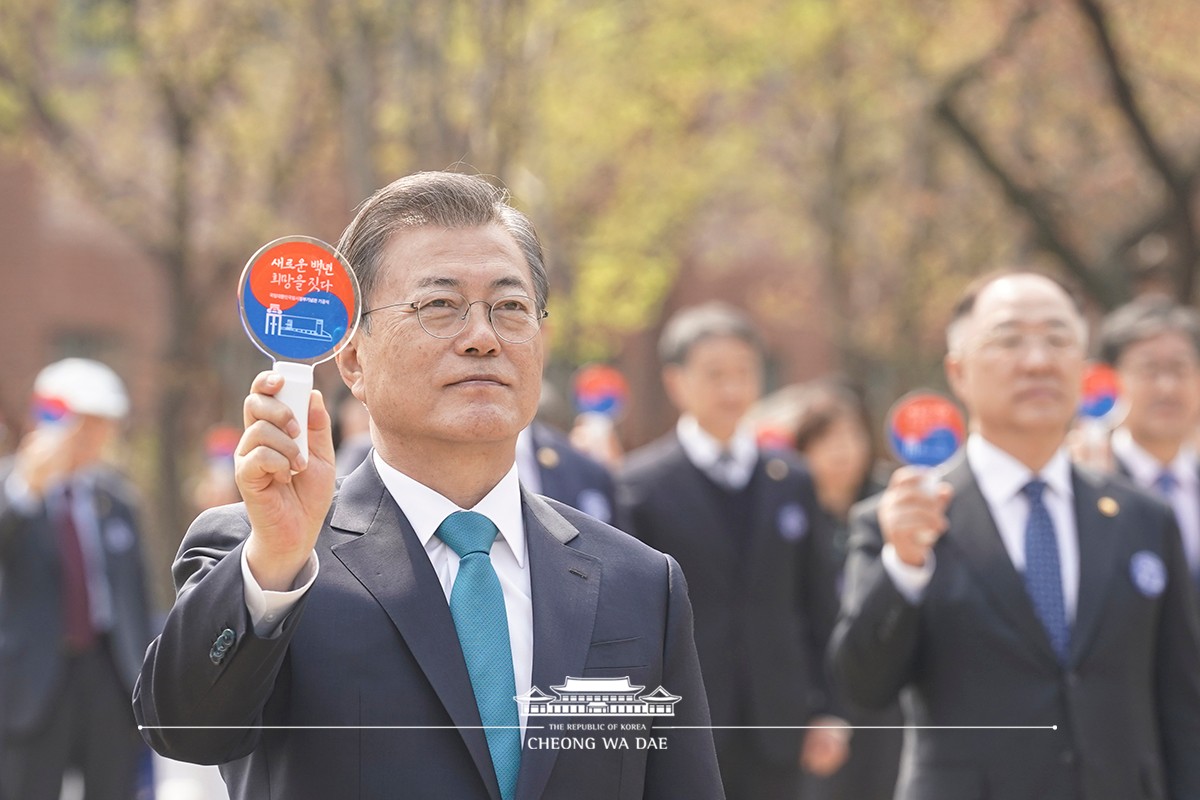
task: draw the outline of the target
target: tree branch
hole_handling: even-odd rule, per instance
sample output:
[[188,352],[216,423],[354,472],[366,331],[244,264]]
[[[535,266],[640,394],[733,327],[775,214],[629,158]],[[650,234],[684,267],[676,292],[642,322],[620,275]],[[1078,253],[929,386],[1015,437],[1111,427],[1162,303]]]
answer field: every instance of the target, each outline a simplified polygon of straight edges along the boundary
[[982,168],[998,182],[1009,202],[1022,210],[1033,225],[1039,245],[1058,258],[1070,273],[1084,286],[1086,291],[1107,307],[1115,305],[1120,299],[1108,284],[1099,279],[1088,266],[1084,258],[1066,239],[1060,232],[1051,213],[1036,192],[1021,185],[1000,163],[998,158],[987,148],[982,139],[955,110],[949,96],[942,96],[935,105],[935,112],[940,121],[959,139]]
[[1200,256],[1200,246],[1195,229],[1191,183],[1186,173],[1178,170],[1151,130],[1127,76],[1122,57],[1118,52],[1107,23],[1104,10],[1096,0],[1076,0],[1077,7],[1090,25],[1101,56],[1101,62],[1108,75],[1113,98],[1117,108],[1132,130],[1137,145],[1167,188],[1171,203],[1167,213],[1178,236],[1177,244],[1182,249],[1176,283],[1180,301],[1189,302],[1194,288],[1194,271]]

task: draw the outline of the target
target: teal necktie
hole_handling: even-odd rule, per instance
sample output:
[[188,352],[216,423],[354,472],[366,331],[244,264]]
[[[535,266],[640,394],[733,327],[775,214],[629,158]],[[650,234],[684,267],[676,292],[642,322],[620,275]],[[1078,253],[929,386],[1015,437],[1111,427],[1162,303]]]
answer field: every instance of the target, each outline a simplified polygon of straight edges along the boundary
[[449,604],[465,660],[503,800],[514,798],[519,769],[521,745],[512,655],[504,599],[500,583],[490,558],[490,549],[498,533],[496,526],[485,516],[471,511],[460,511],[447,516],[435,534],[460,556],[459,570],[452,588]]

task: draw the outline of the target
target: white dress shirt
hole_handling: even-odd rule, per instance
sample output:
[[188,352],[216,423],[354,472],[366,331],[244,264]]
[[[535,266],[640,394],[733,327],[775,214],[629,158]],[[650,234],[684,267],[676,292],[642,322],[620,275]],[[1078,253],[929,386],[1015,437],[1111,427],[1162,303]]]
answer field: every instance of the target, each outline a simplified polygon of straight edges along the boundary
[[[728,444],[724,445],[701,428],[697,420],[689,415],[682,415],[676,424],[676,433],[685,454],[691,463],[718,482],[736,489],[744,488],[749,482],[757,462],[758,450],[751,427],[744,425],[740,426]],[[724,462],[720,463],[723,454],[728,455]]]
[[[1036,476],[1047,483],[1042,499],[1054,525],[1059,554],[1061,581],[1067,618],[1073,622],[1077,608],[1079,580],[1079,545],[1073,505],[1073,490],[1069,457],[1065,449],[1060,449],[1037,475],[1009,454],[977,434],[971,434],[966,445],[967,462],[985,499],[1006,551],[1016,570],[1023,574],[1025,566],[1025,532],[1030,510],[1029,501],[1020,490]],[[900,561],[891,545],[886,545],[882,559],[885,570],[902,595],[912,603],[919,602],[933,574],[935,563],[931,557],[923,567],[915,568]]]
[[[488,517],[500,531],[491,549],[490,557],[500,582],[504,598],[512,651],[516,694],[528,693],[532,685],[533,625],[530,577],[517,468],[515,464],[493,489],[472,509],[462,509],[445,497],[386,464],[377,452],[372,452],[374,464],[385,486],[409,521],[429,558],[448,602],[461,558],[434,534],[444,519],[456,511],[471,510]],[[315,551],[296,582],[297,588],[287,592],[264,591],[260,588],[249,570],[243,550],[242,567],[247,605],[256,635],[271,636],[282,620],[314,582],[318,572]],[[522,709],[520,723],[523,736],[527,718]]]
[[1114,455],[1127,467],[1134,482],[1157,496],[1161,496],[1153,484],[1164,470],[1169,470],[1177,483],[1176,488],[1165,501],[1169,502],[1175,513],[1179,527],[1184,551],[1190,571],[1194,573],[1200,572],[1200,461],[1195,450],[1187,446],[1181,447],[1175,458],[1168,464],[1164,465],[1134,441],[1128,429],[1120,428],[1111,436],[1111,447]]

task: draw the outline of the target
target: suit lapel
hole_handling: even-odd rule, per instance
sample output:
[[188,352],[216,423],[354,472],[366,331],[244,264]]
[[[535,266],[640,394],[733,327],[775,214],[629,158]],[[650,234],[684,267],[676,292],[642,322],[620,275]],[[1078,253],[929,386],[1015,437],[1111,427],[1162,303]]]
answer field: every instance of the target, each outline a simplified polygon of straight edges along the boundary
[[370,458],[343,482],[330,527],[364,535],[332,547],[332,552],[384,609],[406,643],[462,737],[494,800],[500,800],[498,785],[467,670],[444,593],[426,553],[411,526],[379,478]]
[[1101,618],[1108,586],[1115,571],[1119,532],[1118,520],[1119,506],[1109,498],[1102,506],[1112,512],[1111,516],[1101,512],[1104,490],[1099,479],[1074,468],[1072,474],[1075,499],[1075,516],[1080,560],[1078,601],[1075,622],[1072,629],[1070,652],[1071,664],[1078,663],[1097,627]]
[[955,495],[948,510],[949,530],[945,537],[946,544],[956,548],[995,608],[1045,660],[1057,665],[1058,661],[1043,626],[1037,617],[1023,580],[1012,563],[986,502],[965,459],[961,457],[945,478],[954,487]]
[[[602,575],[602,562],[568,545],[579,532],[541,498],[522,490],[531,582],[534,635],[532,684],[548,693],[551,686],[561,685],[566,677],[582,677],[595,622]],[[536,798],[541,796],[556,759],[555,749],[524,749],[516,794],[520,798]],[[539,721],[535,718],[528,721],[529,730],[534,730]]]

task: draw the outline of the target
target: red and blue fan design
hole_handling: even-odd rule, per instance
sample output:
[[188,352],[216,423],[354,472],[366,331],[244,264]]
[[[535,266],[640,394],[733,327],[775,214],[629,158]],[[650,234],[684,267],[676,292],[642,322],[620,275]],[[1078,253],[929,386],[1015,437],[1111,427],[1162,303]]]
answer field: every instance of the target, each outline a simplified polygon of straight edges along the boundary
[[42,395],[34,395],[32,402],[32,414],[35,423],[39,425],[53,425],[61,422],[69,416],[71,412],[65,401],[61,398]]
[[944,396],[931,392],[914,392],[900,399],[889,412],[887,430],[889,443],[897,458],[907,464],[935,468],[950,459],[957,451],[965,438],[965,426],[962,415],[957,406]]
[[574,379],[574,390],[577,412],[600,414],[614,420],[619,419],[624,410],[629,398],[629,389],[627,381],[620,371],[608,365],[592,364],[579,369]]
[[1099,420],[1107,418],[1116,407],[1120,396],[1120,385],[1118,375],[1113,368],[1105,364],[1093,362],[1088,364],[1084,373],[1081,399],[1078,411],[1080,416],[1088,419]]
[[250,259],[242,276],[239,295],[243,323],[249,336],[260,349],[277,360],[308,364],[318,363],[334,355],[354,332],[359,316],[359,292],[357,282],[348,265],[336,250],[320,240],[303,236],[290,236],[268,243]]

